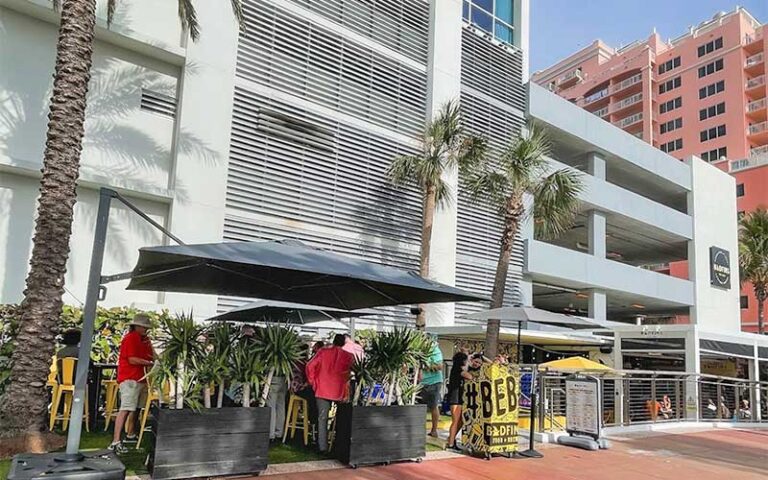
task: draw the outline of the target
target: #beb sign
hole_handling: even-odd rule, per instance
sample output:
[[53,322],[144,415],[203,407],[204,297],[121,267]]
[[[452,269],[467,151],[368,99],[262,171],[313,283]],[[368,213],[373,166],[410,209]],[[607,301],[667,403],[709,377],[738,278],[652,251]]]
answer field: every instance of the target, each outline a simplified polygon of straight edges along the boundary
[[731,273],[730,256],[728,251],[718,247],[712,246],[710,249],[710,275],[711,285],[719,288],[728,289],[730,288],[731,280]]
[[465,381],[465,387],[463,411],[464,428],[462,434],[462,443],[474,452],[483,453],[504,453],[517,451],[518,439],[518,423],[519,369],[494,363],[483,365],[478,375],[472,381]]
[[598,380],[592,377],[576,376],[566,378],[565,388],[566,392],[566,431],[571,434],[581,434],[599,438],[600,432],[600,401]]

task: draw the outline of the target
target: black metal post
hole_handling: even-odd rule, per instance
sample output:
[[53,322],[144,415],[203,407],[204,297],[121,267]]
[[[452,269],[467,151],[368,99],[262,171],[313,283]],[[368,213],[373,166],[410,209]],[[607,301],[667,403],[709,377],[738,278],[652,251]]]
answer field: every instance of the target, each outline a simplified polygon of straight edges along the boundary
[[[90,362],[90,356],[97,304],[99,297],[101,282],[101,277],[110,207],[114,192],[108,189],[101,189],[94,236],[86,298],[83,314],[82,330],[75,381],[75,389],[67,442],[66,455],[61,459],[65,460],[76,461],[82,458],[79,450],[85,401],[86,385]],[[90,412],[91,416],[98,412]]]
[[535,438],[536,416],[536,404],[537,400],[536,389],[536,366],[534,365],[531,376],[531,396],[529,434],[529,449],[519,453],[520,456],[530,458],[542,458],[543,454],[535,450]]
[[522,322],[518,320],[517,325],[517,345],[516,362],[518,366],[520,365],[521,357],[521,328]]

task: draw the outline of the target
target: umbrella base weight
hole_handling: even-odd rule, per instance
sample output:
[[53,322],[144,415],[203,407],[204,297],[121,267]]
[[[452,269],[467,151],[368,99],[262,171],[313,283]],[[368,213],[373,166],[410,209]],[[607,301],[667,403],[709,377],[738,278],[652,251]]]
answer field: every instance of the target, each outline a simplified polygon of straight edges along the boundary
[[8,476],[8,480],[36,479],[57,480],[61,479],[82,480],[125,480],[125,467],[113,453],[105,450],[80,454],[68,455],[60,453],[34,454],[21,454],[14,456]]

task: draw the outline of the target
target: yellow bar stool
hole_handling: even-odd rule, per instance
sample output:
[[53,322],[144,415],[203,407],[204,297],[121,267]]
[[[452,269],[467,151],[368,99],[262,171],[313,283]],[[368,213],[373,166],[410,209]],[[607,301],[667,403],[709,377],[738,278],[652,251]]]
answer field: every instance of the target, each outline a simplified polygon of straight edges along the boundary
[[57,395],[58,382],[57,377],[58,368],[57,363],[57,358],[54,354],[51,359],[51,365],[49,368],[49,374],[47,379],[46,386],[51,387],[51,404],[48,409],[52,408],[53,402]]
[[283,443],[285,443],[287,439],[290,429],[290,438],[293,439],[297,430],[302,430],[303,434],[303,441],[305,446],[309,446],[309,405],[307,400],[295,394],[291,394],[289,398],[288,409],[286,417],[286,422],[284,430]]
[[138,440],[136,445],[136,449],[139,449],[145,432],[147,430],[146,426],[152,402],[156,400],[159,404],[166,403],[170,395],[170,384],[166,381],[162,386],[162,388],[156,388],[148,379],[147,384],[147,392],[140,423],[140,430]]
[[117,416],[117,402],[119,386],[115,379],[108,379],[106,380],[102,380],[102,385],[105,392],[105,407],[104,411],[105,423],[105,431],[107,431],[110,424],[111,420]]
[[[57,386],[50,414],[50,419],[49,430],[53,430],[56,422],[61,420],[64,431],[68,428],[75,387],[74,382],[75,372],[78,359],[73,357],[67,357],[57,360]],[[89,431],[89,416],[87,390],[86,390],[83,421],[85,421],[86,431]],[[61,404],[63,399],[63,414],[59,415],[58,411]]]

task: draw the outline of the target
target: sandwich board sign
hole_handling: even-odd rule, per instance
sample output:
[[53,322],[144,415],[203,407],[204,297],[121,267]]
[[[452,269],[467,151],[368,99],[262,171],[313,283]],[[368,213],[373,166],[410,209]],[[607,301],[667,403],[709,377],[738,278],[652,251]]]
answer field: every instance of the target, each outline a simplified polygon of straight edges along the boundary
[[516,452],[518,444],[519,379],[520,373],[518,368],[496,363],[485,364],[474,378],[464,382],[465,392],[464,396],[462,444],[473,452],[487,455]]
[[579,375],[571,375],[566,378],[565,386],[566,396],[566,431],[572,435],[582,435],[591,437],[598,441],[600,435],[601,423],[600,393],[599,380],[594,377]]

